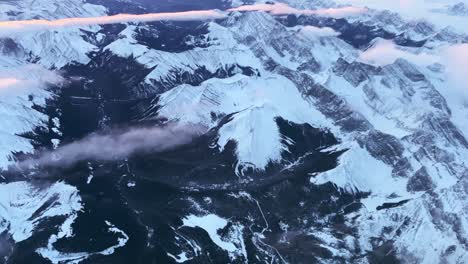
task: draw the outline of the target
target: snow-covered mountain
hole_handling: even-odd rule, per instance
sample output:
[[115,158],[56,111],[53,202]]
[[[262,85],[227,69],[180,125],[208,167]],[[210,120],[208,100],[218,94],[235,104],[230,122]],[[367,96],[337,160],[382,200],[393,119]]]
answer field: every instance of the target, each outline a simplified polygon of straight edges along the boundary
[[[363,1],[290,0],[275,4],[283,13],[256,11],[224,11],[225,17],[209,21],[175,21],[62,27],[29,31],[0,38],[0,109],[3,119],[0,137],[1,194],[0,199],[0,253],[6,263],[79,263],[265,263],[464,263],[468,261],[468,199],[468,94],[465,83],[468,54],[468,32],[461,26],[448,27],[442,17],[464,22],[463,3],[448,6],[440,1],[414,1],[427,6],[416,17],[374,1],[365,2],[369,9],[361,14],[346,15],[346,4],[361,6]],[[94,133],[113,133],[113,127],[159,126],[175,123],[186,126],[201,125],[208,131],[188,144],[158,153],[143,153],[123,159],[88,159],[66,168],[43,165],[18,169],[14,163],[60,147]],[[0,20],[58,19],[76,17],[95,17],[131,11],[142,13],[237,7],[255,1],[207,1],[198,5],[115,1],[86,3],[80,0],[46,1],[21,1],[0,2]],[[340,11],[342,18],[327,15]],[[275,3],[258,5],[263,10]]]

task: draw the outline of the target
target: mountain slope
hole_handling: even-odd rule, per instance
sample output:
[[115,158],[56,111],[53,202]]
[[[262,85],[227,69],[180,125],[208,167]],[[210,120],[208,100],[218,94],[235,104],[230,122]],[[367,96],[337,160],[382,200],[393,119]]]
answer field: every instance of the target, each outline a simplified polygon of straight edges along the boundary
[[[140,263],[157,262],[308,263],[397,263],[462,263],[468,261],[466,176],[468,176],[467,97],[455,87],[451,73],[453,62],[448,60],[447,50],[463,47],[467,32],[434,25],[427,21],[414,21],[387,10],[370,9],[366,14],[338,19],[313,15],[277,15],[264,12],[229,12],[226,18],[208,22],[157,22],[62,28],[57,30],[33,32],[2,39],[0,66],[26,85],[1,98],[0,107],[10,117],[0,137],[6,170],[7,157],[23,158],[10,152],[31,152],[42,147],[55,148],[96,132],[112,132],[113,127],[171,124],[201,125],[208,131],[188,144],[160,153],[139,153],[122,160],[87,160],[69,168],[32,167],[20,175],[12,168],[4,172],[2,188],[18,186],[21,192],[28,192],[30,184],[46,184],[45,189],[30,197],[27,208],[61,208],[56,215],[39,209],[37,219],[46,226],[44,233],[27,219],[28,235],[18,240],[15,225],[4,224],[4,229],[21,247],[24,253],[8,249],[9,262],[22,263],[29,257],[39,260],[93,263],[136,261]],[[95,5],[69,0],[61,5],[45,1],[40,8],[25,11],[28,1],[3,3],[1,19],[20,19],[100,16],[121,10],[122,2]],[[338,7],[333,1],[287,1],[297,8]],[[127,3],[124,7],[141,12],[158,10],[159,6]],[[46,197],[51,194],[74,199],[50,207]],[[18,86],[0,75],[0,82],[10,91]],[[5,223],[12,223],[11,214],[0,213]],[[52,215],[67,216],[56,224]],[[207,8],[227,3],[207,3]],[[37,181],[35,175],[47,175]],[[32,135],[17,135],[33,131]],[[30,69],[27,76],[21,71]]]

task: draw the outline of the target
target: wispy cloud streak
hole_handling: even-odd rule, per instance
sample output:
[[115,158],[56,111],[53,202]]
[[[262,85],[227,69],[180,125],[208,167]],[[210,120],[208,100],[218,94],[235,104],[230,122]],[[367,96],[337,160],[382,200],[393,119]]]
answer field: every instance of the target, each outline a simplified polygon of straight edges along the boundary
[[364,62],[378,66],[383,66],[394,63],[399,58],[404,59],[419,66],[424,67],[436,64],[440,64],[444,66],[444,71],[446,76],[447,86],[448,87],[462,97],[459,99],[468,100],[468,90],[466,84],[468,73],[468,44],[458,44],[448,45],[432,49],[430,54],[426,51],[416,52],[417,49],[406,48],[396,45],[393,41],[387,40],[379,40],[369,49],[361,53],[359,59]]
[[15,78],[0,78],[0,89],[7,88],[9,88],[16,85],[21,81]]
[[103,134],[93,134],[80,140],[58,147],[56,150],[39,153],[37,158],[24,161],[17,164],[18,169],[26,169],[37,166],[49,166],[65,168],[73,165],[78,162],[88,160],[110,161],[123,159],[138,153],[156,153],[171,149],[189,143],[196,137],[204,133],[207,129],[199,125],[168,125],[163,127],[146,127],[132,128],[124,130],[115,130],[111,132]]
[[54,20],[31,20],[9,21],[0,22],[0,35],[7,35],[13,33],[32,31],[56,29],[60,28],[78,26],[85,26],[111,24],[119,23],[136,22],[174,21],[201,21],[225,18],[226,15],[223,12],[215,10],[207,10],[203,11],[190,11],[184,12],[164,13],[132,14],[120,14],[111,16],[91,17],[79,17]]
[[260,11],[267,12],[273,15],[288,15],[292,14],[297,15],[315,15],[319,16],[336,18],[340,18],[359,15],[364,13],[369,10],[366,8],[349,6],[345,7],[333,8],[310,10],[312,9],[297,9],[290,6],[286,4],[280,3],[273,4],[264,4],[246,5],[235,8],[227,10],[233,12],[237,11],[240,12],[245,12]]
[[397,59],[401,58],[421,66],[427,66],[436,63],[440,61],[440,57],[433,54],[429,54],[424,52],[417,53],[413,53],[406,50],[399,46],[394,42],[390,40],[379,39],[375,42],[373,46],[368,49],[360,54],[360,60],[366,63],[372,64],[378,66],[382,66],[394,63]]
[[0,22],[0,36],[9,36],[16,33],[31,32],[64,28],[69,27],[86,26],[133,22],[138,23],[161,21],[200,21],[222,19],[227,17],[230,12],[251,12],[262,11],[270,13],[272,15],[285,15],[289,14],[302,15],[314,15],[328,17],[339,18],[358,15],[367,11],[367,8],[350,7],[311,10],[307,9],[304,10],[293,8],[285,4],[277,3],[275,4],[259,4],[242,6],[225,11],[215,10],[188,11],[184,12],[160,13],[136,14],[120,14],[111,16],[91,17],[79,17],[54,20],[29,20],[7,21]]
[[7,98],[13,99],[17,96],[28,94],[32,94],[39,89],[44,89],[48,84],[61,85],[65,80],[60,76],[58,72],[52,71],[36,64],[30,64],[28,65],[4,67],[0,68],[0,102],[7,100]]

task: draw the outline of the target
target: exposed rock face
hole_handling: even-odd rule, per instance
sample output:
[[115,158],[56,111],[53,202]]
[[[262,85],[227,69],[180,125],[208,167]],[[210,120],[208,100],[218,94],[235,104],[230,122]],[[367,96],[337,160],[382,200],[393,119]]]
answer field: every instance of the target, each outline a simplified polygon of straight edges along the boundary
[[432,190],[435,186],[432,181],[430,176],[427,171],[428,170],[424,167],[423,167],[417,171],[416,172],[410,179],[407,186],[408,191],[415,192],[428,191]]
[[7,56],[18,57],[23,57],[25,56],[23,48],[14,41],[13,39],[9,38],[2,38],[4,39],[0,39],[0,53]]
[[461,2],[458,3],[448,8],[448,12],[451,14],[459,16],[468,16],[468,8],[465,3]]
[[[263,12],[229,13],[225,19],[207,22],[166,22],[77,27],[28,33],[0,39],[0,111],[5,117],[5,125],[0,131],[1,189],[15,188],[13,197],[0,197],[0,255],[9,263],[53,262],[126,263],[176,262],[225,263],[396,263],[458,263],[468,260],[468,190],[468,141],[464,130],[466,105],[453,105],[443,61],[426,66],[412,59],[420,54],[434,55],[438,49],[467,39],[466,35],[422,21],[408,21],[393,12],[371,10],[360,16],[340,19],[312,16],[276,16]],[[138,153],[123,160],[87,160],[67,169],[44,166],[31,167],[20,173],[10,165],[46,148],[53,149],[95,133],[114,134],[113,127],[163,126],[169,123],[203,126],[207,130],[189,143],[166,151]],[[91,4],[76,0],[53,2],[10,1],[0,4],[0,18],[5,20],[42,18],[85,17],[126,12],[149,12],[228,7],[229,1],[208,1],[187,6],[169,1],[128,3],[95,1]],[[400,52],[411,54],[383,65],[373,65],[361,56],[377,38],[393,40]],[[335,7],[332,1],[290,1],[296,8]],[[337,32],[328,36],[306,34],[301,30],[305,26],[331,29]],[[466,7],[458,3],[449,9],[458,14]],[[16,93],[1,94],[3,82]]]

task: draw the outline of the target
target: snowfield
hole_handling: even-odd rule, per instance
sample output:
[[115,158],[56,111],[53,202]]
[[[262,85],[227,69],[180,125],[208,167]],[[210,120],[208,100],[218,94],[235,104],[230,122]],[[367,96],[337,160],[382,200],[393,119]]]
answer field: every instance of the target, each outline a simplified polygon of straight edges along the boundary
[[[343,216],[343,225],[354,231],[337,235],[336,230],[314,230],[313,219],[302,220],[303,233],[313,234],[334,257],[357,263],[370,263],[366,255],[391,245],[396,258],[405,263],[468,263],[468,196],[468,92],[466,88],[468,48],[468,8],[463,8],[466,1],[439,1],[419,0],[398,2],[347,0],[332,1],[318,0],[300,1],[288,0],[279,5],[297,10],[316,9],[312,12],[295,12],[295,19],[272,12],[238,10],[226,13],[225,18],[203,24],[206,28],[201,43],[180,51],[168,51],[141,40],[141,30],[150,30],[153,24],[127,22],[112,38],[100,25],[76,26],[18,34],[0,40],[0,170],[15,164],[13,153],[35,151],[31,142],[21,135],[47,123],[48,117],[36,109],[54,96],[47,88],[51,86],[67,86],[61,71],[68,64],[86,65],[94,60],[93,54],[108,54],[141,65],[149,72],[132,92],[134,97],[157,96],[150,110],[155,112],[144,120],[162,119],[183,124],[200,124],[216,132],[214,147],[220,154],[234,141],[236,164],[231,168],[242,181],[243,168],[251,168],[248,173],[264,172],[271,163],[288,169],[283,156],[290,151],[287,144],[299,144],[281,132],[277,118],[331,132],[339,142],[334,150],[344,151],[334,169],[308,175],[307,185],[322,186],[332,183],[343,195],[359,193],[359,209]],[[61,181],[40,188],[25,180],[0,184],[0,232],[7,232],[14,242],[24,241],[33,236],[36,228],[45,219],[61,216],[64,220],[45,245],[35,252],[54,263],[77,263],[96,255],[112,255],[132,239],[125,230],[107,221],[108,230],[117,237],[116,245],[99,252],[62,252],[53,245],[57,240],[75,235],[72,226],[83,207],[78,189]],[[187,213],[177,229],[202,229],[218,249],[227,253],[231,261],[248,261],[246,244],[261,251],[269,226],[261,207],[249,194],[237,197],[257,205],[268,227],[256,233],[244,223],[209,210]],[[11,1],[0,3],[0,20],[52,19],[105,16],[108,11],[105,7],[74,0],[54,1]],[[336,19],[326,14],[344,6],[367,7],[366,11]],[[281,255],[281,243],[277,240],[264,253],[279,263],[289,256]],[[167,256],[180,264],[197,256],[184,249],[175,255],[167,251]],[[361,41],[379,30],[386,31],[363,45]],[[356,24],[362,32],[350,35],[346,30]],[[247,242],[246,230],[257,235]],[[292,236],[284,222],[279,229]],[[189,244],[197,245],[196,239],[187,239]],[[333,259],[323,259],[323,263],[333,263]],[[243,1],[234,1],[236,7]]]

